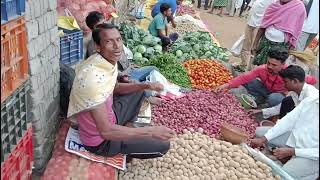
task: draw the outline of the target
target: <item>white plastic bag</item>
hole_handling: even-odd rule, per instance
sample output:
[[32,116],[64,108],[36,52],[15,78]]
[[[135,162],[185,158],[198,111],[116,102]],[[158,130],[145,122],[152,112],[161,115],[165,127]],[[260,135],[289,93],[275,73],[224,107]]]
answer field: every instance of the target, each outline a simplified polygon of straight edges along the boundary
[[160,83],[164,86],[164,90],[159,94],[163,95],[167,95],[165,94],[170,93],[177,96],[181,96],[183,94],[179,91],[180,89],[180,87],[176,85],[172,84],[170,84],[164,76],[159,72],[155,70],[153,70],[146,79],[149,82],[156,83]]
[[131,50],[124,45],[123,44],[123,48],[128,60],[132,60],[133,58],[133,54]]
[[277,164],[269,158],[259,151],[256,150],[243,143],[242,142],[241,146],[247,149],[249,153],[253,158],[262,162],[266,164],[272,168],[272,171],[274,175],[278,175],[280,176],[282,180],[295,180],[295,179],[291,177],[288,173],[283,170],[281,166]]
[[243,44],[245,37],[245,35],[242,35],[234,44],[230,50],[230,52],[231,52],[233,56],[237,57],[240,56]]

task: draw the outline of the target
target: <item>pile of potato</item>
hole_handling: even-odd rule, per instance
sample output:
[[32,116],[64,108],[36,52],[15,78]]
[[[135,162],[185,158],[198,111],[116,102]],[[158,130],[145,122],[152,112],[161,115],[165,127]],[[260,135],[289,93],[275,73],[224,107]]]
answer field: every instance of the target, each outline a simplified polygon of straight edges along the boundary
[[173,28],[170,23],[170,26],[172,27],[169,28],[171,32],[175,32],[179,34],[180,38],[183,34],[190,32],[204,31],[206,30],[202,28],[194,22],[189,20],[181,20],[176,22],[177,26],[176,28]]
[[183,134],[178,135],[178,137],[172,141],[170,150],[164,157],[155,159],[143,160],[134,159],[128,166],[128,172],[120,172],[119,179],[122,180],[199,180],[264,180],[281,179],[280,177],[272,175],[272,171],[270,167],[259,161],[254,160],[248,153],[246,149],[238,145],[232,145],[231,143],[215,139],[201,133],[202,130],[195,132],[191,130],[184,130]]

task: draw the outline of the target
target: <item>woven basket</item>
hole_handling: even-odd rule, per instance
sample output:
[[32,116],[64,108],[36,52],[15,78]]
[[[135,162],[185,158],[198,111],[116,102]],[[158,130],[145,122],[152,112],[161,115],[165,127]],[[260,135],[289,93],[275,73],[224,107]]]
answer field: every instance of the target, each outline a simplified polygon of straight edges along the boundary
[[224,140],[229,142],[233,144],[240,144],[248,139],[248,136],[246,132],[241,129],[229,124],[223,123],[220,130],[221,135],[223,139]]

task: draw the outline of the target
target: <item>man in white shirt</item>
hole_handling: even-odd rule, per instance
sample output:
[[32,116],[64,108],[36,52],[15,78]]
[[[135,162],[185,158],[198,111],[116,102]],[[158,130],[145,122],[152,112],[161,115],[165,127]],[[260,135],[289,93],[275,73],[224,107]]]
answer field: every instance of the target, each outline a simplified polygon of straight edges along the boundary
[[319,32],[319,0],[309,0],[308,4],[307,5],[307,18],[305,19],[301,35],[300,35],[297,46],[297,51],[303,52],[306,48],[317,35]]
[[[269,5],[274,1],[272,0],[256,0],[253,4],[250,13],[245,31],[245,37],[242,48],[241,53],[241,55],[242,65],[246,66],[250,64],[251,55],[251,51],[253,43],[253,41],[255,38],[257,31],[261,24],[262,19],[265,11]],[[248,67],[246,68],[249,70],[252,68]]]
[[273,155],[280,160],[290,158],[283,166],[284,170],[295,179],[304,180],[315,180],[319,175],[319,94],[318,96],[305,98],[296,108],[284,117],[273,127],[257,135],[257,138],[251,140],[251,145],[255,148],[261,147],[266,143],[269,148],[273,148]]
[[304,99],[308,97],[316,96],[319,94],[319,90],[314,87],[315,86],[310,85],[305,82],[305,71],[300,67],[295,65],[291,65],[288,67],[280,71],[279,74],[284,80],[286,88],[289,92],[286,98],[284,98],[280,104],[276,106],[259,110],[260,109],[253,109],[248,111],[252,115],[259,113],[262,113],[264,119],[267,119],[273,116],[275,116],[279,115],[280,119],[284,117],[285,115],[291,111]]

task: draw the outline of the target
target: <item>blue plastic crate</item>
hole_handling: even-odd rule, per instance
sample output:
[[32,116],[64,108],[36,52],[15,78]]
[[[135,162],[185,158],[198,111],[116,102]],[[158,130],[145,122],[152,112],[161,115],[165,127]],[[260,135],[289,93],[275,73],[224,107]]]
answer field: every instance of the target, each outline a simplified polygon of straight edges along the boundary
[[1,24],[3,24],[13,19],[15,19],[20,16],[23,16],[25,13],[25,0],[1,0]]
[[67,65],[72,65],[82,60],[83,60],[84,55],[83,52],[83,32],[79,30],[75,30],[77,31],[73,31],[70,33],[64,32],[65,36],[61,37],[60,38],[60,62]]

